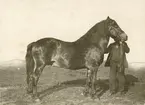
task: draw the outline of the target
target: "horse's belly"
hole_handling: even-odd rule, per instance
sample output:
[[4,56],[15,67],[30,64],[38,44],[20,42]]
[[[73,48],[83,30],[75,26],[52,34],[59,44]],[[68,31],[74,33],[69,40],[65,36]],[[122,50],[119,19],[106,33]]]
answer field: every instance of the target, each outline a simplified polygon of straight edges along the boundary
[[70,44],[66,43],[59,43],[59,44],[55,50],[51,58],[51,61],[55,62],[51,65],[53,66],[63,68],[69,68],[70,66],[70,59],[71,59],[74,52],[74,48],[73,48],[72,44],[68,43]]
[[75,54],[75,56],[70,53],[65,53],[61,54],[58,54],[54,56],[53,56],[51,60],[55,62],[51,65],[57,67],[70,69],[73,70],[84,68],[85,65],[83,64],[85,63],[84,56],[76,56]]
[[55,62],[51,65],[55,67],[65,68],[73,70],[79,69],[84,67],[84,59],[79,58],[75,58],[75,57],[71,59],[68,59],[61,56],[57,57],[56,57],[52,59],[52,60]]
[[63,68],[69,68],[70,64],[69,66],[69,60],[63,56],[59,55],[56,55],[56,56],[52,58],[52,62],[53,61],[55,62],[51,65],[53,66]]

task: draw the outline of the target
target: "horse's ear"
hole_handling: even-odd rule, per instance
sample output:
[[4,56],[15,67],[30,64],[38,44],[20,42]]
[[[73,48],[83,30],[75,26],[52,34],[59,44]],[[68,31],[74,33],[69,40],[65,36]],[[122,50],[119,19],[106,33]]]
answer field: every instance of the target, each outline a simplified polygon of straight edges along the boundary
[[107,19],[108,20],[111,18],[108,16]]

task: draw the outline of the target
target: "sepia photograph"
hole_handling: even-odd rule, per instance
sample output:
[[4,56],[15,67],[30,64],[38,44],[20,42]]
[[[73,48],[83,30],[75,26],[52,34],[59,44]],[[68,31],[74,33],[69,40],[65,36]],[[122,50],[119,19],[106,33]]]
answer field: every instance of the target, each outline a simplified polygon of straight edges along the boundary
[[0,105],[145,105],[145,0],[0,0]]

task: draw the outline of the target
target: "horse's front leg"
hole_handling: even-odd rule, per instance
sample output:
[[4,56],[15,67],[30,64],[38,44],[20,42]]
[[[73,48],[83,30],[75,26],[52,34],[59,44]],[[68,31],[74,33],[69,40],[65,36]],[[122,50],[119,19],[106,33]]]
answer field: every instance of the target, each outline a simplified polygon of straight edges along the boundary
[[98,69],[98,67],[95,67],[91,69],[91,79],[92,77],[91,82],[91,93],[90,91],[91,98],[95,98],[94,97],[96,93],[96,85],[95,87],[97,73]]
[[87,75],[85,88],[83,92],[83,95],[86,96],[89,94],[90,86],[91,88],[91,72],[88,68],[87,71]]

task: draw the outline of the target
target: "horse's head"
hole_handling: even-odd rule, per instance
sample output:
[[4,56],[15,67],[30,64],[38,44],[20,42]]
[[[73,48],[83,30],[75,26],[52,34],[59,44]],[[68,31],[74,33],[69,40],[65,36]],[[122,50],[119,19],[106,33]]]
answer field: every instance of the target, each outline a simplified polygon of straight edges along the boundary
[[107,28],[107,29],[109,32],[110,38],[111,36],[114,40],[125,41],[129,38],[128,37],[125,33],[118,25],[115,20],[112,19],[108,16],[106,20]]

